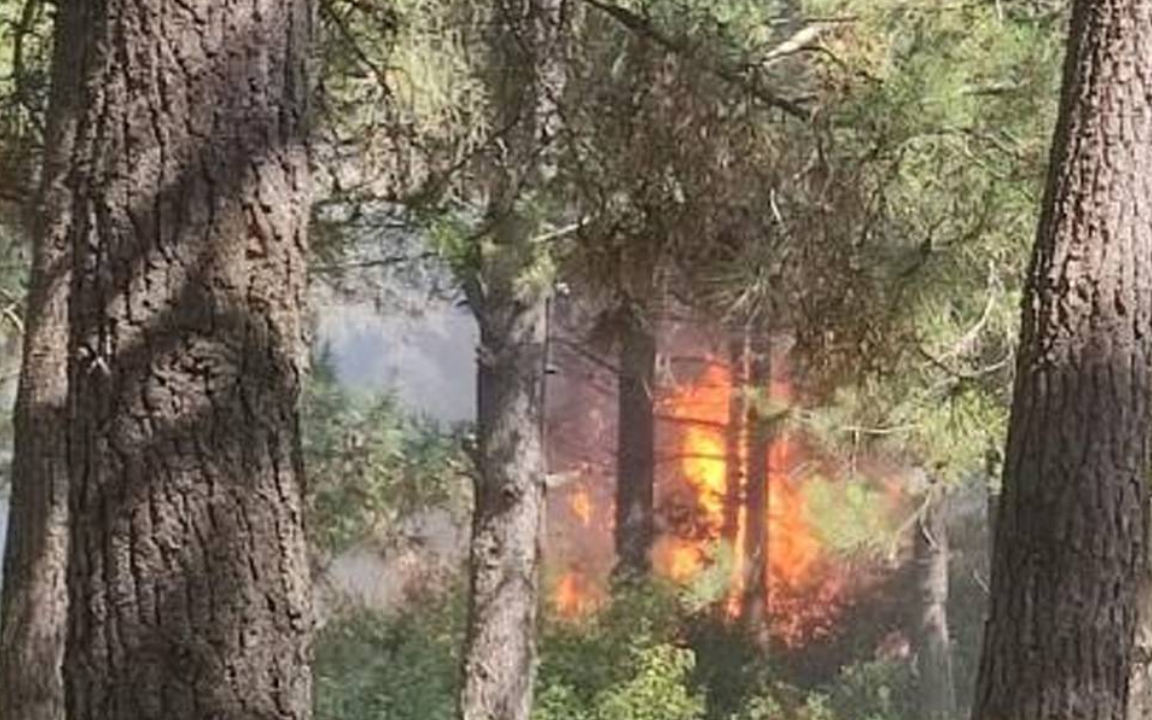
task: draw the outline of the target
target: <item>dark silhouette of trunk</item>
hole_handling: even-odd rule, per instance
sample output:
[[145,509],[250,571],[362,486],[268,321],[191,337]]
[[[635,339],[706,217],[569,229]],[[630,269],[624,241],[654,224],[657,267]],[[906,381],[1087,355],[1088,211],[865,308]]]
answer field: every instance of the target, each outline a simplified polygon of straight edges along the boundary
[[563,19],[560,0],[530,0],[517,4],[497,3],[491,40],[493,93],[497,110],[496,126],[510,128],[493,166],[488,242],[476,246],[471,267],[462,278],[470,305],[480,327],[476,471],[470,568],[469,610],[464,653],[460,713],[463,720],[528,720],[531,708],[536,659],[536,625],[539,596],[539,560],[544,511],[543,393],[550,280],[532,276],[540,260],[539,223],[522,209],[526,202],[540,196],[555,173],[554,141],[559,130],[557,102],[563,91],[564,73],[559,36]]
[[1145,71],[1152,52],[1152,4],[1142,0],[1077,0],[1073,6],[1061,103],[1043,208],[1024,302],[1021,338],[994,549],[990,614],[985,637],[974,712],[975,720],[1123,720],[1129,712],[1131,666],[1147,562],[1148,492],[1152,375],[1152,140],[1152,73]]
[[65,716],[62,668],[67,617],[68,490],[64,425],[67,388],[67,302],[71,268],[67,230],[73,220],[66,181],[79,113],[79,58],[75,38],[81,30],[76,12],[57,17],[50,120],[40,201],[33,229],[33,256],[26,307],[22,365],[14,417],[14,451],[4,571],[3,595],[0,601],[0,718],[15,720],[61,720]]
[[768,522],[768,514],[770,507],[770,471],[769,460],[773,436],[772,418],[766,415],[767,397],[771,384],[771,360],[766,338],[757,335],[752,344],[748,366],[748,383],[755,393],[754,401],[748,404],[746,419],[748,441],[745,504],[746,527],[744,541],[745,570],[743,581],[742,617],[750,637],[760,648],[767,648],[769,643],[769,587],[768,564],[770,548],[770,528]]
[[616,532],[617,569],[623,576],[642,577],[649,572],[654,534],[653,504],[654,500],[654,446],[655,440],[654,393],[656,354],[656,338],[650,322],[641,308],[631,306],[625,309],[621,330],[618,385]]
[[939,490],[933,487],[918,519],[913,544],[919,601],[914,619],[920,716],[924,720],[951,720],[957,716],[957,709],[947,611],[949,591],[949,553],[947,528],[944,509],[944,498]]
[[68,576],[70,611],[65,667],[68,720],[198,720],[301,719],[311,716],[310,581],[303,528],[302,473],[296,404],[305,367],[306,228],[309,211],[306,68],[313,10],[308,0],[269,2],[138,3],[125,0],[70,1],[58,7],[82,58],[81,116],[68,169],[68,235],[73,255],[69,308],[68,421],[72,537]]
[[746,467],[748,402],[747,393],[750,356],[750,342],[747,330],[742,328],[739,336],[729,342],[729,379],[730,387],[728,417],[725,432],[725,451],[726,495],[723,508],[721,531],[722,540],[734,551],[739,532],[741,514],[745,500],[747,465]]

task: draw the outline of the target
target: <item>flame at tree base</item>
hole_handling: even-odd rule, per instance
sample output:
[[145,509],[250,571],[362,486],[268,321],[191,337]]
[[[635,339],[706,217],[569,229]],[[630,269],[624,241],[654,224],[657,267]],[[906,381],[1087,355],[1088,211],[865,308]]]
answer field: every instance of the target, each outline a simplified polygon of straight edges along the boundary
[[[656,489],[661,530],[652,550],[653,574],[680,584],[715,583],[717,607],[729,621],[762,628],[771,640],[792,648],[835,634],[838,619],[855,589],[846,561],[822,539],[809,499],[810,473],[804,446],[780,429],[760,448],[751,448],[747,430],[733,425],[733,403],[747,403],[748,389],[735,386],[729,366],[712,361],[693,383],[659,398],[663,456]],[[561,576],[554,588],[553,606],[564,617],[580,617],[601,608],[607,600],[607,571],[595,575],[573,568]],[[574,524],[588,529],[596,518],[613,518],[614,509],[599,507],[585,488],[568,491],[566,512]],[[758,390],[774,404],[788,404],[791,393],[787,383],[776,381]],[[763,507],[752,507],[748,497],[763,497]],[[750,463],[751,455],[764,452],[761,463]],[[764,469],[761,478],[749,477],[756,467]]]

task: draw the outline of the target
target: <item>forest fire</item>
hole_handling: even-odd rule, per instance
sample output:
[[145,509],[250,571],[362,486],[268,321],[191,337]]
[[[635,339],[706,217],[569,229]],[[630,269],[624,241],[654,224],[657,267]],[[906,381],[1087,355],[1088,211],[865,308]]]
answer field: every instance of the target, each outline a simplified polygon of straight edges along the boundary
[[[721,606],[729,620],[760,628],[775,641],[795,647],[831,632],[847,595],[846,573],[835,554],[826,546],[811,514],[806,490],[808,458],[802,445],[781,428],[759,436],[759,446],[743,417],[750,402],[783,407],[790,401],[791,390],[785,381],[766,382],[758,391],[734,383],[730,366],[711,360],[689,384],[664,391],[658,397],[659,432],[656,477],[658,535],[652,552],[653,572],[681,584],[691,583],[707,570],[718,567],[728,578]],[[606,598],[609,561],[590,573],[588,561],[571,565],[553,587],[553,605],[562,616],[579,617],[597,609]],[[615,515],[611,507],[599,507],[597,500],[610,501],[611,493],[593,494],[584,484],[567,489],[564,496],[569,525],[591,531],[594,517],[609,520]],[[610,522],[598,522],[604,532],[611,534]],[[765,453],[755,462],[751,462],[754,453]]]
[[603,585],[580,570],[570,570],[561,577],[555,588],[553,599],[557,612],[564,617],[572,618],[584,616],[598,609],[606,599],[606,592]]
[[594,507],[591,496],[587,488],[580,486],[575,492],[570,495],[568,500],[569,508],[579,521],[583,527],[590,527],[593,519]]
[[[828,630],[836,616],[844,583],[833,559],[825,549],[810,515],[803,484],[801,448],[783,431],[775,431],[764,445],[754,450],[748,427],[732,428],[732,404],[749,393],[733,384],[729,367],[711,362],[695,383],[664,398],[662,412],[679,427],[678,479],[690,493],[689,507],[678,515],[689,518],[688,530],[672,527],[673,542],[662,542],[654,557],[657,573],[681,581],[689,581],[707,566],[711,548],[727,547],[731,555],[730,582],[724,607],[731,618],[765,623],[771,636],[786,644],[799,644]],[[774,382],[761,392],[761,402],[785,404],[791,392],[786,383]],[[752,452],[765,452],[762,478],[751,477],[755,464],[749,462]],[[743,617],[749,612],[762,612],[763,618]],[[763,483],[760,493],[754,492],[756,482]],[[753,497],[763,501],[754,508]],[[671,500],[683,504],[682,496]]]

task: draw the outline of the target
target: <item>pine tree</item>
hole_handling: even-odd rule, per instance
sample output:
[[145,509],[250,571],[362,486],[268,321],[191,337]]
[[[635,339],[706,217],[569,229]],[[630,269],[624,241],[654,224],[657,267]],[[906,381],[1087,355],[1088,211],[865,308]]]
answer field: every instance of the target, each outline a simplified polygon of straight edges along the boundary
[[303,531],[302,470],[296,406],[306,362],[304,302],[309,189],[307,67],[313,8],[308,0],[244,3],[228,0],[192,4],[73,0],[59,4],[62,46],[77,48],[79,85],[67,101],[78,114],[64,197],[72,273],[69,313],[68,418],[72,537],[68,576],[70,614],[65,665],[68,717],[110,719],[310,717],[310,583]]
[[1152,336],[1145,330],[1152,321],[1152,212],[1147,190],[1152,184],[1152,77],[1140,70],[1152,54],[1152,5],[1142,0],[1078,0],[1073,7],[1059,117],[1053,141],[1048,184],[1027,285],[993,562],[991,613],[986,633],[974,715],[977,720],[1082,718],[1121,720],[1129,715],[1130,673],[1147,552],[1148,494]]

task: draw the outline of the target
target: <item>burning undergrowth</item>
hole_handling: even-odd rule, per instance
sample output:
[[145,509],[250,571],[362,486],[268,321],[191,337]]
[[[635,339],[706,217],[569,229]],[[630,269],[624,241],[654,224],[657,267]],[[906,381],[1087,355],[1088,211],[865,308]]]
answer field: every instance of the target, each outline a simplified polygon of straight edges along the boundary
[[[862,480],[822,455],[793,412],[800,404],[781,353],[772,354],[771,372],[759,379],[734,353],[714,352],[715,344],[704,344],[704,351],[680,354],[667,364],[652,395],[657,420],[654,477],[656,535],[651,555],[653,575],[680,586],[706,610],[705,614],[757,644],[795,651],[812,646],[837,646],[843,625],[873,604],[870,595],[881,592],[898,576],[897,528],[912,511],[897,481]],[[551,494],[547,555],[552,606],[562,616],[581,619],[607,604],[614,562],[614,401],[611,379],[576,361],[577,369],[551,400],[552,467],[561,467],[564,480]]]

